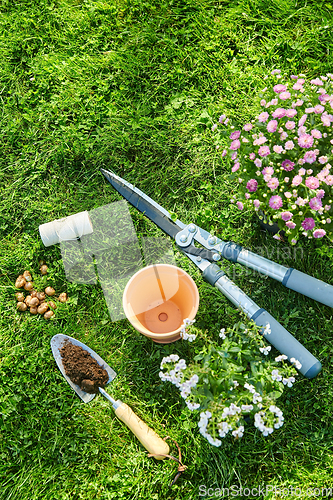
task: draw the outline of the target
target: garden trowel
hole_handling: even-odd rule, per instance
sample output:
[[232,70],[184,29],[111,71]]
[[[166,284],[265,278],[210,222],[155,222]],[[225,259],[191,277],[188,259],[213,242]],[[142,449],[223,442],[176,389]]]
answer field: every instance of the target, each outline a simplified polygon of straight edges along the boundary
[[[162,459],[169,454],[169,445],[162,439],[137,416],[128,405],[118,400],[114,400],[102,387],[99,387],[99,392],[110,401],[117,417],[128,426],[147,450],[158,459]],[[57,364],[62,374],[72,388],[85,403],[89,403],[96,395],[84,391],[67,376],[64,368],[60,351],[66,341],[70,342],[74,345],[80,346],[92,356],[102,368],[106,370],[109,376],[108,384],[116,377],[116,373],[100,356],[87,346],[74,338],[61,334],[57,334],[51,340],[51,348]]]

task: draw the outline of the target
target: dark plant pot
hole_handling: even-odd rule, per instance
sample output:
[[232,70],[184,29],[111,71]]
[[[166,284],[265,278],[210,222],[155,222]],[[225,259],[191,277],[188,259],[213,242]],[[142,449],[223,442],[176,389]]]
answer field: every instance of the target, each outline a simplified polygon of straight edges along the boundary
[[280,230],[280,235],[284,237],[285,232],[279,229],[279,227],[277,223],[269,223],[267,218],[264,212],[260,210],[259,210],[258,214],[257,214],[261,228],[273,234],[277,234]]

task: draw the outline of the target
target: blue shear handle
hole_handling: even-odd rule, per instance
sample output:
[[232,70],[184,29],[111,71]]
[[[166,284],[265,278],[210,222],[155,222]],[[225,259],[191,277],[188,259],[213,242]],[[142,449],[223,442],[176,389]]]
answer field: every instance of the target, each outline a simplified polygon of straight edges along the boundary
[[290,268],[286,273],[282,282],[282,284],[289,288],[328,306],[333,308],[333,286],[330,285],[320,280],[303,273],[292,268]]
[[[270,342],[273,346],[289,358],[287,359],[294,358],[300,362],[302,366],[299,371],[306,377],[310,379],[316,376],[321,370],[322,366],[320,362],[299,342],[280,324],[264,309],[261,309],[255,313],[251,319],[259,326],[265,327],[269,324],[270,333],[264,334],[265,339]],[[264,333],[264,327],[260,332]]]
[[234,284],[216,264],[211,264],[203,271],[203,277],[225,295],[235,306],[239,308],[251,319],[259,326],[265,327],[269,324],[270,333],[265,335],[265,339],[283,354],[285,354],[289,359],[294,358],[300,362],[302,366],[299,371],[308,378],[313,378],[321,371],[321,363],[280,324],[266,311],[258,307],[256,303],[251,299],[238,287]]

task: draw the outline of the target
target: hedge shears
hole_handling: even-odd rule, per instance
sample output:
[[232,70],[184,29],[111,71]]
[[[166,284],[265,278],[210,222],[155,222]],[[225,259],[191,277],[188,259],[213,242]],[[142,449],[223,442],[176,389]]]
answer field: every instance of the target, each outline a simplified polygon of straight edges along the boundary
[[[314,378],[321,371],[321,363],[299,342],[267,311],[259,306],[228,278],[227,274],[216,264],[222,257],[232,262],[241,264],[281,282],[286,287],[303,294],[328,306],[333,308],[333,286],[294,269],[283,266],[250,251],[231,241],[225,242],[194,224],[185,224],[179,220],[173,220],[169,212],[137,188],[112,172],[104,169],[100,169],[102,173],[114,188],[132,205],[142,213],[173,239],[178,247],[202,272],[205,280],[225,295],[236,307],[240,309],[261,328],[261,332],[272,345],[292,362],[296,359],[301,365],[299,371],[307,378]],[[194,245],[195,241],[205,248],[199,248]]]

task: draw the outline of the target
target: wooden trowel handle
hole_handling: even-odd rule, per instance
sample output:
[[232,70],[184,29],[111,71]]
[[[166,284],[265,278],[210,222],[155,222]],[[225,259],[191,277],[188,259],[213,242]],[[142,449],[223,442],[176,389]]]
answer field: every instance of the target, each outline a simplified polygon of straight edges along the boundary
[[139,418],[127,404],[123,403],[115,410],[116,416],[129,427],[129,428],[136,436],[145,448],[152,454],[157,455],[157,456],[153,457],[159,460],[166,458],[158,455],[169,455],[169,445],[159,437],[156,432],[151,429],[148,425]]

